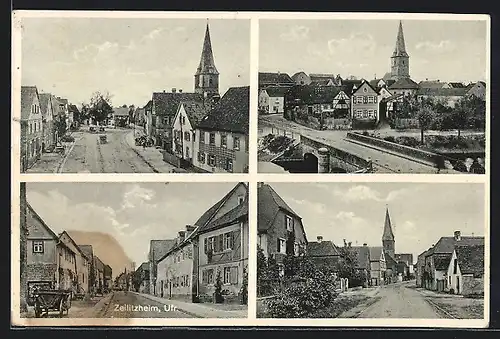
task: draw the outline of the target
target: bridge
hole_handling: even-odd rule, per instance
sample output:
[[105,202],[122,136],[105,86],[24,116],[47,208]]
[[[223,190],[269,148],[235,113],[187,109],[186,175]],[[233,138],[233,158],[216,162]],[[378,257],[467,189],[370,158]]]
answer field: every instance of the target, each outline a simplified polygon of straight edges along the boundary
[[275,132],[277,128],[285,135],[294,137],[298,142],[293,152],[284,152],[271,161],[292,173],[413,173],[422,174],[445,173],[459,173],[446,158],[438,154],[398,144],[352,132],[345,132],[335,131],[334,134],[323,131],[318,131],[287,121],[285,126],[276,127],[268,121],[264,121],[264,125],[273,125],[267,129],[259,127],[261,134],[268,132],[270,128]]

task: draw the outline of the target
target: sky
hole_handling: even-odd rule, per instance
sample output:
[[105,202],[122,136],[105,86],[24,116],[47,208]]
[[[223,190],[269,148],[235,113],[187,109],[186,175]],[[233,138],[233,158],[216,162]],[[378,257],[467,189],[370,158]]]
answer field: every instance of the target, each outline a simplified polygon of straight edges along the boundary
[[383,246],[381,240],[384,225],[386,206],[389,210],[395,238],[395,253],[412,253],[415,261],[418,255],[433,245],[443,236],[453,236],[455,230],[460,230],[462,235],[485,236],[484,199],[484,186],[480,184],[458,183],[403,183],[270,183],[271,186],[302,219],[308,241],[316,241],[318,235],[324,238],[342,246],[344,238],[353,245]]
[[[399,21],[394,20],[260,20],[259,72],[287,72],[290,76],[298,72],[339,74],[344,77],[352,75],[370,80],[383,77],[385,73],[390,71],[390,58],[395,47]],[[407,53],[410,55],[410,77],[418,82],[422,80],[461,81],[465,82],[485,80],[486,74],[486,21],[402,20]]]
[[237,184],[235,183],[75,183],[26,183],[27,201],[55,233],[74,230],[108,233],[118,241],[130,259],[136,263],[136,267],[147,260],[150,239],[173,239],[185,226],[194,224],[205,211],[222,198]]
[[[116,107],[126,104],[142,107],[151,99],[152,92],[169,91],[173,88],[181,89],[185,92],[194,92],[194,74],[199,65],[207,21],[203,19],[191,19],[53,18],[24,18],[22,22],[22,53],[21,68],[23,86],[36,85],[41,92],[49,92],[68,99],[75,104],[89,101],[92,93],[97,90],[108,91],[113,95],[112,104]],[[220,95],[224,94],[230,86],[249,86],[250,58],[250,20],[212,19],[209,21],[212,47],[216,66],[220,74]]]

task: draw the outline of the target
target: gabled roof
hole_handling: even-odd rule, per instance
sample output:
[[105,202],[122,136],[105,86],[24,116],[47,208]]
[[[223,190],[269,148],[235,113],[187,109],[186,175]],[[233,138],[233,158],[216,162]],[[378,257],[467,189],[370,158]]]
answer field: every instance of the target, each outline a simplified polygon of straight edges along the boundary
[[55,240],[59,240],[59,238],[55,232],[50,228],[40,216],[32,207],[27,201],[26,204],[27,208],[42,225],[48,232],[53,238]]
[[185,101],[195,100],[199,101],[203,101],[203,95],[198,93],[190,93],[178,92],[174,93],[170,92],[154,92],[152,98],[152,100],[156,115],[167,117],[174,117],[177,112],[177,109],[180,102]]
[[450,262],[451,256],[451,254],[446,254],[444,255],[438,256],[434,258],[434,266],[436,270],[441,270],[439,271],[447,270]]
[[152,100],[149,100],[147,104],[144,106],[144,110],[150,110],[152,107]]
[[343,80],[340,89],[350,96],[355,88],[356,86],[356,89],[359,88],[363,81],[361,80]]
[[290,85],[294,84],[294,82],[292,78],[286,73],[282,73],[278,72],[277,73],[265,72],[259,72],[258,79],[259,86],[262,85],[271,85],[276,84]]
[[129,116],[129,111],[131,110],[127,107],[120,107],[118,108],[114,108],[113,111],[113,115],[118,116]]
[[334,98],[340,93],[341,89],[340,87],[332,86],[326,86],[304,85],[300,85],[298,86],[294,86],[290,88],[286,95],[287,95],[288,100],[294,100],[294,101],[298,99],[297,103],[302,104],[316,104],[333,103]]
[[136,271],[141,271],[139,270],[145,271],[149,270],[149,262],[143,262],[137,269]]
[[36,86],[22,86],[21,89],[21,119],[24,120],[30,119],[29,118],[31,111],[31,106],[33,103],[34,99],[38,96],[38,92]]
[[484,272],[484,244],[482,245],[476,245],[456,246],[455,249],[457,255],[458,263],[460,270],[462,274],[472,274],[475,276],[481,276]]
[[368,81],[362,80],[361,82],[353,92],[352,94],[354,94],[365,84],[370,88],[376,93],[378,94],[378,89],[373,87]]
[[358,268],[367,269],[371,268],[370,267],[370,251],[368,246],[353,246],[349,248],[352,251],[356,257],[356,259],[358,264]]
[[484,245],[484,237],[479,237],[461,236],[459,241],[454,238],[456,237],[441,237],[439,240],[428,254],[452,253],[456,245],[468,245],[466,246],[475,245]]
[[48,93],[40,93],[39,96],[40,110],[41,108],[42,117],[46,118],[48,105],[52,98],[52,94]]
[[308,242],[307,247],[307,255],[310,256],[315,257],[336,256],[340,256],[340,253],[336,245],[331,241],[322,241],[320,242]]
[[84,254],[87,258],[87,259],[91,260],[93,257],[93,250],[92,245],[77,245]]
[[69,239],[78,251],[79,251],[81,255],[87,258],[87,256],[86,254],[80,247],[66,231],[64,231],[58,235],[60,239],[64,233]]
[[264,89],[270,97],[282,97],[287,93],[290,88],[291,87],[280,87],[272,86]]
[[421,88],[443,88],[444,85],[446,85],[446,82],[442,82],[438,80],[426,80],[424,81],[420,81],[418,84],[420,89]]
[[274,190],[270,185],[266,184],[262,184],[258,189],[257,193],[258,209],[258,231],[263,232],[267,231],[272,225],[277,213],[281,210],[300,219],[302,218],[290,208],[286,203]]
[[71,104],[67,106],[69,107],[68,108],[69,112],[77,113],[78,115],[79,111],[76,105],[72,104]]
[[301,71],[297,72],[290,77],[294,80],[298,77],[298,76],[302,74],[307,76],[309,77],[304,71]]
[[390,89],[417,89],[420,87],[419,86],[416,82],[409,78],[401,78],[388,87]]
[[215,65],[212,48],[210,36],[209,25],[207,23],[202,52],[200,61],[199,65],[197,69],[196,75],[201,74],[219,74],[219,73]]
[[370,245],[369,249],[370,261],[378,261],[381,259],[383,251],[383,247],[371,247]]
[[151,240],[150,243],[150,255],[149,259],[154,262],[156,262],[166,254],[175,244],[175,239],[168,239],[164,240]]
[[220,217],[210,222],[205,225],[200,227],[198,231],[199,234],[221,228],[225,226],[231,225],[239,221],[248,220],[248,200],[245,201],[232,209]]
[[250,89],[249,85],[244,87],[231,87],[222,97],[214,108],[204,117],[201,120],[198,127],[202,129],[232,132],[248,134],[249,128],[249,93]]
[[463,96],[467,93],[468,89],[466,88],[421,88],[417,91],[417,95],[432,96]]
[[181,104],[183,106],[186,113],[193,128],[197,127],[197,126],[201,120],[207,113],[208,108],[205,105],[203,100],[188,100],[180,102],[178,110],[180,111]]

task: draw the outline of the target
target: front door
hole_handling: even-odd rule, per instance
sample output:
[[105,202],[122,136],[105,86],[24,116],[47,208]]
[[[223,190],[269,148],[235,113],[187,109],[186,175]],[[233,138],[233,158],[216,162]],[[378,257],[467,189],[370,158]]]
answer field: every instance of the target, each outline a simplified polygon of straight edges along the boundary
[[456,278],[456,294],[460,294],[460,279],[458,275]]

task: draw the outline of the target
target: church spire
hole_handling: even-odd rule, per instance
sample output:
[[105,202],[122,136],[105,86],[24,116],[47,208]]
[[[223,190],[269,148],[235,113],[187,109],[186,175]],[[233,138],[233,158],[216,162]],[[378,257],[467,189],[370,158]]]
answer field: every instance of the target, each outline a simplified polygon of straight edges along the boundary
[[384,229],[382,238],[383,242],[385,240],[394,241],[394,235],[392,230],[392,226],[388,209],[388,207],[386,207],[386,211]]
[[403,29],[402,23],[400,20],[399,26],[396,43],[395,49],[393,53],[393,57],[396,56],[402,56],[407,57],[408,55],[406,51],[405,44]]
[[206,30],[205,34],[203,47],[200,62],[196,74],[219,74],[216,68],[214,60],[211,42],[210,36],[210,32],[209,28],[208,19],[207,20]]

